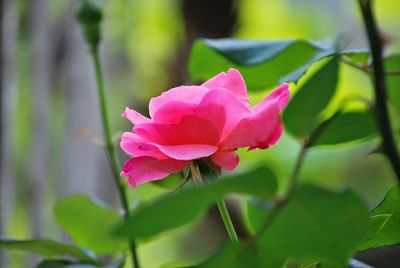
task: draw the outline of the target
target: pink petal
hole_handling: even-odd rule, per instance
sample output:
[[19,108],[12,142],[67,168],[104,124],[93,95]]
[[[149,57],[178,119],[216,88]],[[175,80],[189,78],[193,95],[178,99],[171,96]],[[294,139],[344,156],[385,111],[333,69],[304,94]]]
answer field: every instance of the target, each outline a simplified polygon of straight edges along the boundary
[[182,118],[182,117],[190,115],[195,115],[196,107],[199,105],[197,104],[180,102],[176,101],[172,101],[165,104],[158,109],[155,113],[153,117],[153,122],[155,123],[168,124],[176,124],[180,122]]
[[203,103],[211,91],[207,93],[200,104],[191,104],[179,102],[171,102],[159,108],[159,110],[155,113],[154,118],[154,123],[169,124],[176,124],[180,122],[184,116],[194,116],[205,119],[211,123],[212,123],[215,128],[217,128],[219,133],[222,133],[225,125],[226,117],[226,113],[225,108],[221,105],[215,105],[211,103]]
[[196,144],[188,144],[186,145],[172,145],[174,146],[157,145],[157,146],[164,154],[171,158],[179,160],[190,160],[199,159],[205,157],[207,157],[215,153],[218,149],[218,147],[212,145]]
[[266,139],[265,141],[261,142],[258,146],[250,147],[249,146],[249,150],[251,150],[257,148],[266,149],[273,145],[279,140],[282,135],[283,131],[283,127],[282,123],[279,123],[275,130],[275,131],[272,132],[271,136]]
[[159,96],[151,99],[149,104],[149,108],[150,116],[153,118],[158,109],[164,105],[172,101],[177,101],[185,103],[199,103],[203,97],[209,90],[207,87],[199,86],[181,86],[179,87],[173,88],[163,93]]
[[229,90],[219,88],[219,89],[210,90],[204,97],[202,101],[197,108],[199,114],[211,121],[217,126],[221,134],[221,140],[225,139],[225,138],[242,118],[250,114],[251,114],[251,110],[234,96]]
[[134,124],[137,124],[150,122],[152,121],[148,118],[139,113],[134,110],[130,109],[127,106],[125,110],[122,114],[122,117],[127,118],[128,120]]
[[284,108],[285,108],[288,102],[290,97],[290,93],[288,83],[284,83],[274,90],[262,101],[253,107],[253,112],[257,112],[260,110],[265,109],[263,107],[270,104],[270,103],[274,102],[278,103],[281,112]]
[[236,95],[236,97],[242,101],[248,107],[250,102],[247,94],[247,90],[244,79],[238,70],[234,69],[230,69],[226,72],[227,73],[223,72],[215,76],[202,84],[202,86],[207,87],[211,89],[220,88],[224,88],[229,90]]
[[146,142],[159,143],[164,143],[163,139],[160,136],[156,130],[155,125],[154,123],[144,123],[142,124],[138,124],[133,127],[133,132],[142,139],[146,141]]
[[154,122],[158,123],[169,124],[179,123],[183,116],[191,115],[206,119],[216,126],[219,132],[222,133],[221,137],[224,138],[232,129],[242,117],[251,113],[251,110],[246,106],[230,91],[222,88],[219,88],[208,91],[199,104],[187,103],[172,101],[164,105],[158,109],[154,116]]
[[263,146],[263,143],[267,140],[273,135],[274,135],[277,128],[280,123],[280,114],[279,116],[280,108],[277,102],[269,104],[263,107],[264,109],[250,115],[242,119],[238,124],[232,131],[223,143],[222,149],[233,149],[241,147],[251,147],[251,148]]
[[179,123],[175,124],[152,124],[155,130],[163,141],[162,145],[178,145],[197,144],[216,145],[218,144],[220,135],[217,127],[212,124],[209,120],[195,116],[189,116],[184,116]]
[[239,162],[239,158],[236,154],[235,151],[231,150],[232,151],[218,151],[214,154],[211,156],[211,160],[220,167],[226,170],[232,170],[237,167],[237,166]]
[[176,124],[164,124],[152,123],[136,125],[134,129],[135,133],[148,143],[155,146],[164,154],[169,157],[174,159],[185,160],[196,159],[208,156],[214,153],[218,149],[216,146],[220,140],[220,136],[219,131],[215,125],[208,120],[197,116],[187,115],[189,116],[183,116],[180,122]]
[[275,130],[270,137],[261,144],[260,148],[265,149],[272,145],[273,145],[278,142],[278,141],[282,135],[283,131],[283,126],[281,122],[280,122]]
[[279,112],[286,106],[290,96],[290,92],[287,84],[282,84],[265,98],[265,99],[254,107],[250,116],[244,117],[232,131],[223,143],[223,148],[228,148],[232,149],[242,147],[249,147],[249,149],[260,148],[266,148],[273,144],[278,140],[282,133],[282,129]]
[[135,187],[139,184],[146,182],[151,181],[162,179],[173,173],[179,172],[186,166],[187,162],[170,159],[166,159],[160,160],[152,157],[145,156],[133,158],[125,162],[121,176],[128,177],[128,182],[131,187]]
[[134,133],[129,132],[125,132],[122,136],[120,144],[120,147],[128,154],[135,157],[144,156],[150,156],[159,159],[163,159],[167,158],[156,146],[147,142]]

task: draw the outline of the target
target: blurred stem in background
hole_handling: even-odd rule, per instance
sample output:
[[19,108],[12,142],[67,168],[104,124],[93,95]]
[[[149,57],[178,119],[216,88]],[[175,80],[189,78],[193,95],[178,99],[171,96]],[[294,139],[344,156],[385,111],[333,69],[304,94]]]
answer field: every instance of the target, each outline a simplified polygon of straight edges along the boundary
[[[125,186],[120,175],[120,169],[116,155],[115,147],[112,141],[111,129],[109,122],[109,117],[107,107],[103,74],[100,60],[98,52],[98,48],[101,38],[100,24],[102,17],[102,13],[99,7],[96,6],[87,0],[81,0],[78,4],[76,12],[76,17],[82,27],[84,37],[87,44],[88,44],[95,68],[95,74],[96,78],[103,130],[104,140],[104,144],[111,169],[113,177],[124,213],[124,219],[129,218],[129,204],[125,189]],[[132,262],[135,268],[139,268],[139,263],[134,240],[129,240],[129,248],[131,252]]]
[[[129,216],[129,205],[125,189],[125,187],[119,174],[120,170],[116,155],[114,144],[112,143],[112,139],[108,117],[107,107],[105,93],[104,81],[102,73],[100,60],[97,50],[91,50],[92,55],[94,63],[98,88],[99,101],[100,105],[104,137],[105,147],[110,164],[113,176],[118,192],[121,204],[123,208],[124,212],[124,217],[126,220]],[[133,265],[137,268],[139,267],[139,263],[136,248],[135,242],[133,240],[129,240],[129,247],[131,252]]]
[[372,56],[372,68],[373,72],[374,88],[376,100],[375,112],[379,129],[382,139],[382,144],[383,150],[390,162],[400,184],[400,158],[392,132],[392,128],[388,112],[387,101],[387,89],[382,58],[382,50],[384,41],[379,34],[372,10],[372,0],[358,0],[364,22],[367,35]]

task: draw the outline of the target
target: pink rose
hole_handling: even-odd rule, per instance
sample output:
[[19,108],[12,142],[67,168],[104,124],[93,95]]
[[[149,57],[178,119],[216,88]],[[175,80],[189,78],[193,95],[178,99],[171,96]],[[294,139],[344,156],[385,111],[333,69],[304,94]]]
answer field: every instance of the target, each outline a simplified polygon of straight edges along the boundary
[[122,116],[135,124],[131,132],[126,132],[122,135],[121,148],[128,154],[132,156],[124,165],[121,175],[129,178],[129,185],[133,187],[144,182],[162,179],[170,174],[182,171],[191,160],[209,157],[216,165],[226,170],[232,170],[238,165],[239,159],[235,152],[238,147],[258,148],[265,149],[276,143],[282,134],[283,128],[280,117],[280,112],[287,104],[290,94],[287,84],[282,84],[259,103],[251,108],[245,83],[239,71],[232,69],[217,75],[199,86],[182,86],[173,88],[150,100],[149,107],[150,119],[127,107]]

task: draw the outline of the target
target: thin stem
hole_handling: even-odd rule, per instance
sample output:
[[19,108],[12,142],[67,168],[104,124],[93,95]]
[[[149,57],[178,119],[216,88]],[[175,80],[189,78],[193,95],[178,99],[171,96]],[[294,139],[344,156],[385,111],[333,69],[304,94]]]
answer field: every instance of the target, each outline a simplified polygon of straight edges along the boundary
[[[92,57],[94,62],[97,85],[102,122],[104,139],[105,147],[107,155],[111,169],[113,177],[124,213],[124,219],[126,220],[129,216],[129,207],[127,195],[119,173],[119,165],[117,160],[115,148],[112,140],[108,115],[105,92],[104,81],[102,72],[101,67],[100,59],[97,50],[92,50]],[[133,264],[135,268],[140,268],[137,255],[135,242],[131,239],[129,242],[129,248],[131,252],[132,260]]]
[[218,200],[217,201],[217,205],[222,219],[226,229],[229,237],[231,241],[234,241],[239,242],[239,239],[237,235],[233,224],[231,219],[225,202],[224,199],[220,199]]
[[[371,73],[371,69],[369,65],[365,64],[366,65],[362,64],[356,63],[343,57],[342,58],[341,56],[340,61],[348,65],[366,73],[366,74],[370,74]],[[384,74],[387,75],[391,76],[391,75],[395,76],[396,75],[400,75],[400,70],[392,70],[388,71],[385,71]]]
[[389,117],[386,99],[386,94],[387,90],[384,70],[382,58],[383,41],[378,32],[377,26],[372,11],[370,0],[358,0],[368,37],[372,58],[372,66],[374,82],[374,88],[376,99],[376,117],[382,139],[382,144],[383,150],[390,162],[399,182],[400,182],[400,158],[392,131],[391,123]]
[[368,65],[365,65],[353,62],[352,61],[347,59],[343,57],[340,57],[340,61],[348,65],[364,72],[368,74],[370,73],[370,70]]
[[400,70],[393,70],[389,71],[386,71],[385,74],[388,75],[400,75]]
[[247,242],[247,246],[252,245],[259,237],[263,235],[266,231],[272,224],[285,206],[286,206],[292,197],[296,187],[298,177],[305,158],[306,153],[309,143],[304,143],[302,147],[296,160],[295,166],[289,179],[288,185],[286,190],[284,194],[279,198],[275,205],[272,209],[269,215],[262,225],[257,231],[255,235],[250,238]]
[[[239,242],[239,239],[228,211],[227,207],[223,198],[216,201],[220,214],[227,232],[229,237],[231,241]],[[203,183],[204,181],[201,173],[199,167],[195,161],[191,161],[189,165],[192,176],[195,183],[198,184]]]

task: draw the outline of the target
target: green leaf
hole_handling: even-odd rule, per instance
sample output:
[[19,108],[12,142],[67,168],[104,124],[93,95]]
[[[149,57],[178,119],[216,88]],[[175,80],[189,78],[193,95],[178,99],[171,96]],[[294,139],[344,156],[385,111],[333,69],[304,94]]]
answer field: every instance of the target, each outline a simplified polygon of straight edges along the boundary
[[116,230],[116,234],[122,238],[129,239],[127,238],[145,239],[160,233],[164,231],[172,229],[188,223],[199,216],[218,199],[231,192],[238,193],[253,194],[265,198],[269,198],[273,196],[277,189],[277,184],[276,179],[271,171],[263,167],[250,172],[216,180],[201,186],[185,189],[177,193],[167,195],[149,204],[140,207],[134,211],[129,219]]
[[[400,107],[400,74],[398,75],[387,75],[386,78],[387,83],[389,100],[395,105],[399,107]],[[395,71],[400,71],[400,54],[396,54],[398,55],[392,55],[388,57],[384,60],[385,70],[386,72]]]
[[400,186],[395,186],[390,189],[383,200],[376,208],[371,211],[369,219],[369,230],[367,238],[364,242],[360,245],[359,250],[363,250],[380,247],[391,246],[400,244]]
[[204,81],[217,74],[233,67],[239,70],[242,74],[249,90],[258,90],[263,89],[277,85],[281,78],[291,73],[302,66],[307,63],[317,50],[317,47],[308,42],[301,40],[263,41],[232,39],[218,39],[214,40],[206,39],[197,40],[192,49],[189,64],[189,72],[192,80],[197,81],[199,80]]
[[94,202],[88,197],[84,195],[73,195],[60,199],[57,203],[54,209],[56,219],[59,225],[63,227],[75,242],[79,245],[83,247],[89,248],[98,254],[106,254],[125,250],[127,247],[126,242],[116,239],[110,234],[110,230],[119,222],[121,218],[116,212],[106,208]]
[[297,94],[292,98],[284,112],[283,117],[286,128],[290,133],[299,138],[307,138],[317,125],[318,121],[318,115],[325,109],[335,92],[338,78],[338,66],[337,58],[333,58],[313,75],[299,90]]
[[370,57],[370,52],[368,51],[356,49],[357,50],[348,50],[343,52],[342,55],[353,62],[354,63],[365,65],[368,65],[368,61]]
[[254,267],[256,268],[261,266],[261,261],[259,257],[258,250],[252,246],[251,249],[246,249],[240,244],[235,242],[231,242],[226,245],[216,254],[209,259],[202,263],[193,267],[198,268],[207,268],[230,267],[234,268],[249,267]]
[[286,262],[286,258],[276,258],[271,256],[271,254],[264,252],[259,248],[253,245],[247,248],[246,245],[235,242],[229,242],[216,254],[207,260],[192,268],[215,268],[226,267],[235,268],[250,267],[254,268],[269,267],[279,268],[284,266]]
[[[346,263],[364,237],[367,230],[367,221],[368,211],[364,204],[357,195],[350,191],[346,191],[339,193],[330,192],[313,186],[303,185],[298,188],[289,202],[281,211],[266,231],[259,239],[259,244],[265,251],[278,256],[283,256],[299,260],[317,260],[342,264]],[[264,207],[257,205],[248,204],[248,214],[253,230],[258,230],[265,220],[269,213],[268,204]]]
[[204,44],[212,48],[233,62],[242,65],[252,65],[261,63],[272,59],[285,50],[295,42],[304,42],[302,41],[289,40],[271,41],[266,41],[244,40],[227,38],[225,39],[203,39]]
[[335,55],[335,51],[330,49],[325,51],[320,52],[316,52],[313,57],[311,57],[309,61],[305,64],[291,73],[281,78],[279,82],[281,83],[286,82],[293,82],[297,83],[299,80],[307,71],[311,66],[313,64],[316,62],[328,57]]
[[67,255],[79,259],[79,260],[93,263],[97,263],[96,257],[92,254],[77,247],[70,245],[64,244],[51,240],[46,239],[24,240],[20,240],[5,238],[0,238],[0,249],[14,250],[27,251],[41,255],[47,257],[53,257]]
[[374,137],[377,133],[377,129],[374,117],[371,111],[367,110],[368,111],[362,111],[344,113],[340,113],[334,116],[326,121],[326,125],[321,131],[321,133],[311,145],[311,146],[326,145],[333,145],[369,139]]
[[317,43],[304,40],[280,40],[276,41],[224,38],[222,39],[201,39],[196,41],[192,49],[189,61],[189,70],[190,76],[193,81],[204,81],[217,74],[233,67],[239,70],[245,78],[247,86],[249,90],[258,90],[271,87],[283,82],[297,82],[306,72],[312,64],[324,58],[336,55],[342,55],[357,63],[367,64],[369,52],[364,50],[346,50],[338,52],[333,42],[321,42]]

